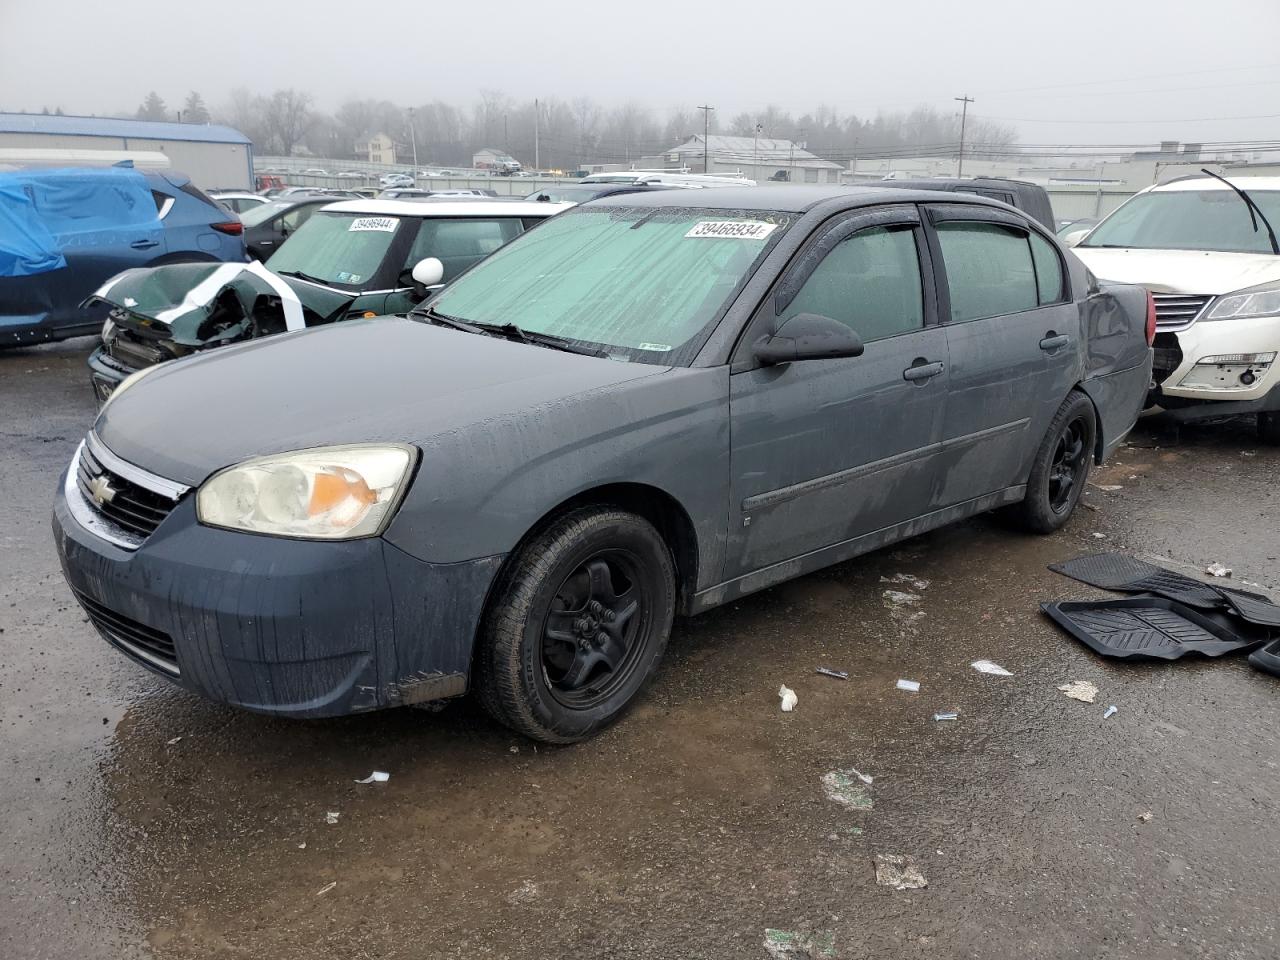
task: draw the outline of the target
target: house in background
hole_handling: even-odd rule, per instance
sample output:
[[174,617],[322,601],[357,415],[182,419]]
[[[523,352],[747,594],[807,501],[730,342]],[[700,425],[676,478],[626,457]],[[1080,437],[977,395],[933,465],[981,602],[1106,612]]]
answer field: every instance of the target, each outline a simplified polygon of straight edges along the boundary
[[379,133],[354,143],[354,151],[355,159],[369,163],[388,164],[396,164],[396,144],[386,133]]

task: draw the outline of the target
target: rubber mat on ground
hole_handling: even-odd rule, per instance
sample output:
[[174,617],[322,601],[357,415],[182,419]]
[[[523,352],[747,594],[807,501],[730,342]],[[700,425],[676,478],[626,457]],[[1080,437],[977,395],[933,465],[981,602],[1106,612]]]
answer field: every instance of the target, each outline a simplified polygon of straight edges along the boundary
[[1189,606],[1164,597],[1140,596],[1118,600],[1042,603],[1042,610],[1064,630],[1102,656],[1136,660],[1175,660],[1191,652],[1213,657],[1250,648],[1265,639],[1241,636],[1229,626]]
[[1280,677],[1280,638],[1252,652],[1249,658],[1249,664],[1259,670]]
[[1207,583],[1124,554],[1108,553],[1086,556],[1049,566],[1051,570],[1095,587],[1128,593],[1153,594],[1204,610],[1226,608],[1241,618],[1255,624],[1280,628],[1280,608],[1263,595]]

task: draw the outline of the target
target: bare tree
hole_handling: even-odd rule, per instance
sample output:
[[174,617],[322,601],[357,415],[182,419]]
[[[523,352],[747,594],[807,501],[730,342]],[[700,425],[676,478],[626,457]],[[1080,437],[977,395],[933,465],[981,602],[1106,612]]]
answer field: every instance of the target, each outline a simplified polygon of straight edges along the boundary
[[310,107],[312,100],[311,95],[290,89],[278,90],[267,100],[265,110],[265,122],[270,135],[282,155],[291,156],[295,147],[302,139],[312,119]]

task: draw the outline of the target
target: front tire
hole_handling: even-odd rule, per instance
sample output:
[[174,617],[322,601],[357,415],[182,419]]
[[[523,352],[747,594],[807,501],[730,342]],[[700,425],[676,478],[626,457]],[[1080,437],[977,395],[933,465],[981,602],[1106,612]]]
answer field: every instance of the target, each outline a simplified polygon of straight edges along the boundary
[[1031,532],[1046,534],[1056,531],[1070,518],[1083,492],[1090,470],[1096,439],[1096,420],[1093,405],[1085,395],[1073,390],[1057,411],[1036,453],[1030,473],[1024,500],[1010,509],[1010,515],[1019,526]]
[[651,523],[634,514],[612,507],[587,507],[569,512],[532,537],[513,559],[486,610],[476,661],[476,682],[481,703],[496,720],[527,737],[549,743],[565,744],[585,740],[621,716],[655,673],[667,643],[675,611],[676,592],[674,564],[668,547]]

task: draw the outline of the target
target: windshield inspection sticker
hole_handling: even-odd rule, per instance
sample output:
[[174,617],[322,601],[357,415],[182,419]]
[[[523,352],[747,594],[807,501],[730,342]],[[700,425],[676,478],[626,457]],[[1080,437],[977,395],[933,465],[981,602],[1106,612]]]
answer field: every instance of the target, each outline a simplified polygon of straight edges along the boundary
[[696,224],[684,237],[689,238],[729,238],[755,240],[764,240],[777,228],[776,224],[754,221],[703,221]]
[[362,217],[353,220],[349,228],[349,232],[364,231],[371,231],[394,232],[399,224],[399,218],[381,217]]

